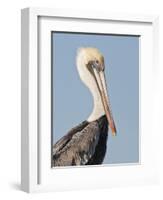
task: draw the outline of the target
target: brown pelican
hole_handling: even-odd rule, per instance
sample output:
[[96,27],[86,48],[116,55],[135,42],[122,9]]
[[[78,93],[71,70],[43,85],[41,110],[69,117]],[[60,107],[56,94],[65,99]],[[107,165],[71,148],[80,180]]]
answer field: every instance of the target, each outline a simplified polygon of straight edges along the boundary
[[89,89],[93,97],[94,103],[94,107],[92,112],[88,119],[77,126],[73,128],[64,136],[53,146],[52,166],[61,166],[84,165],[94,165],[101,164],[103,161],[105,156],[108,132],[108,124],[114,137],[116,134],[116,129],[112,114],[107,90],[107,86],[104,72],[105,70],[104,58],[97,48],[86,48],[79,48],[77,55],[77,67],[80,77],[83,82]]

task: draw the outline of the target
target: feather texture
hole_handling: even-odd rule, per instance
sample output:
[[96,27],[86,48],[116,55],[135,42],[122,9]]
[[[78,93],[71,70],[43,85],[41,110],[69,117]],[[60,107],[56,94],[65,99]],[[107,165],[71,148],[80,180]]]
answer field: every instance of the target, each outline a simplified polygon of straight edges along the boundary
[[108,123],[105,115],[97,120],[92,122],[89,122],[85,121],[76,127],[72,129],[69,133],[59,140],[53,147],[53,166],[63,166],[82,165],[86,165],[101,164],[103,161],[105,155],[108,131]]

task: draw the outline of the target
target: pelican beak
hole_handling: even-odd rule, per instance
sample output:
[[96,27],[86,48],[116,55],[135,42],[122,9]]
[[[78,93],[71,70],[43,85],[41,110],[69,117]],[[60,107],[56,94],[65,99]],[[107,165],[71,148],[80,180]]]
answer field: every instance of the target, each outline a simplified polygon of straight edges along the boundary
[[104,70],[97,70],[97,68],[93,68],[94,72],[95,78],[97,85],[101,98],[105,113],[110,127],[111,128],[112,136],[115,136],[116,134],[116,128],[113,118],[111,111],[111,107],[108,94],[107,90],[107,86]]

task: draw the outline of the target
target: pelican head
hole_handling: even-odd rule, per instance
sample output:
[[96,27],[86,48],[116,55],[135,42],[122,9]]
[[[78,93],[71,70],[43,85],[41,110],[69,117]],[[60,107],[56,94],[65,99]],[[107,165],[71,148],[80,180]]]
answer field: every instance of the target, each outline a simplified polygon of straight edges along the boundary
[[107,90],[107,83],[105,77],[105,67],[104,58],[103,56],[97,48],[87,47],[85,48],[81,48],[78,50],[77,57],[77,68],[81,79],[87,87],[88,87],[92,94],[94,99],[94,107],[93,111],[91,115],[88,119],[88,121],[92,121],[96,119],[104,114],[106,114],[107,119],[112,132],[112,136],[116,135],[116,129],[115,125],[111,111],[111,107]]

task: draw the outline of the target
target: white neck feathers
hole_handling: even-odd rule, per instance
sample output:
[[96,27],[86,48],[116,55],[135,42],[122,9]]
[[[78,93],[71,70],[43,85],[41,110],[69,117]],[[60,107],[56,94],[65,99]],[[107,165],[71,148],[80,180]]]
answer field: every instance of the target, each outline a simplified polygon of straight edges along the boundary
[[92,75],[88,70],[85,64],[82,59],[78,58],[77,61],[77,68],[81,79],[86,86],[87,86],[91,93],[93,97],[94,107],[93,105],[93,110],[91,114],[88,118],[87,121],[92,122],[90,121],[94,121],[101,117],[105,113],[104,110],[100,95],[95,81]]
[[96,120],[101,117],[105,113],[104,110],[101,100],[100,94],[99,94],[98,90],[90,90],[92,94],[93,98],[93,102],[94,104],[92,113],[90,115],[87,120],[88,121],[90,122]]

